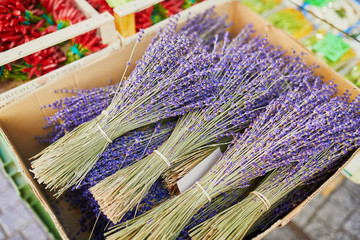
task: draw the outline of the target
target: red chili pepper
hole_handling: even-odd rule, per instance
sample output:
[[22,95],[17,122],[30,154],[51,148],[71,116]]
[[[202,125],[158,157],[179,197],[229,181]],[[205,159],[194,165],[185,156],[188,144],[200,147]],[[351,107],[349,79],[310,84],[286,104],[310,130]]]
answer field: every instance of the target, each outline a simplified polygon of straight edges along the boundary
[[46,21],[44,19],[40,20],[35,26],[34,29],[38,30],[44,23]]
[[48,65],[53,63],[53,60],[51,59],[46,59],[42,61],[41,64],[42,65]]
[[43,57],[42,56],[38,56],[34,58],[32,62],[32,66],[33,64],[34,66],[39,64],[41,61],[42,59],[43,61]]
[[57,63],[59,63],[63,62],[67,60],[67,57],[65,56],[61,56],[63,57],[59,57],[57,60]]
[[29,72],[31,68],[29,67],[27,68],[25,68],[21,70],[22,72],[27,73]]
[[[66,13],[65,15],[64,13],[64,17],[67,19],[72,19],[76,14],[76,9],[74,8],[69,8],[67,12]],[[70,17],[71,16],[73,17]]]
[[87,33],[82,35],[83,36],[82,40],[77,42],[78,43],[79,43],[84,46],[89,40],[90,36],[90,33]]
[[49,70],[57,67],[57,63],[53,63],[48,65],[42,66],[41,67],[40,69],[43,71]]
[[20,45],[24,43],[25,41],[23,37],[22,39],[19,40],[21,41],[18,41],[17,45]]
[[0,20],[5,20],[6,18],[6,14],[0,14]]
[[10,42],[10,44],[8,45],[8,49],[14,48],[15,46],[19,45],[18,42],[18,40],[17,40]]
[[5,68],[9,71],[13,70],[12,69],[11,65],[8,63],[9,64],[5,64]]
[[59,17],[57,12],[52,12],[54,20],[57,22],[59,21]]
[[25,17],[21,15],[21,16],[18,17],[18,19],[22,22],[26,21],[26,18]]
[[14,25],[14,30],[17,34],[18,33],[20,29],[20,25],[19,24],[15,26]]
[[9,9],[7,7],[0,5],[0,13],[8,13],[9,11]]
[[1,38],[2,43],[3,42],[12,41],[16,41],[21,39],[21,35],[12,35],[10,36],[6,36]]
[[29,80],[35,73],[37,69],[37,67],[35,66],[31,68],[29,72],[28,76]]
[[39,16],[45,13],[40,9],[33,9],[32,12],[32,14]]
[[97,40],[97,38],[95,37],[91,39],[87,42],[83,44],[83,47],[87,47],[89,49],[94,45]]
[[31,29],[31,35],[35,37],[36,38],[40,36],[40,33],[37,32],[33,29]]
[[24,36],[24,41],[27,42],[31,41],[31,38],[27,35]]
[[25,35],[27,31],[26,32],[26,27],[24,25],[20,25],[20,29],[21,33]]
[[21,11],[21,12],[25,12],[25,8],[23,4],[21,2],[17,1],[15,5],[17,9]]
[[56,2],[52,3],[53,5],[53,9],[54,11],[58,11],[59,9],[59,7],[62,2],[63,1],[54,1]]
[[43,73],[39,70],[38,69],[35,73],[37,77],[40,77],[42,74]]
[[[37,52],[31,55],[33,58],[34,58],[41,55],[42,51],[38,51],[40,52]],[[29,62],[28,64],[30,64]],[[31,61],[30,60],[30,62],[31,62]]]
[[44,58],[46,58],[47,55],[50,50],[51,49],[45,49],[41,51],[40,55]]
[[17,9],[14,5],[10,4],[8,4],[7,7],[14,11],[14,10],[18,10]]
[[21,11],[17,9],[13,10],[13,15],[16,16],[20,16],[21,15]]
[[11,18],[12,20],[13,14],[9,12],[8,14],[7,12],[6,19],[7,20],[9,21]]
[[57,27],[55,25],[51,25],[47,27],[44,31],[46,33],[51,33],[57,31]]
[[19,19],[17,18],[13,18],[10,22],[10,26],[13,27],[19,24]]

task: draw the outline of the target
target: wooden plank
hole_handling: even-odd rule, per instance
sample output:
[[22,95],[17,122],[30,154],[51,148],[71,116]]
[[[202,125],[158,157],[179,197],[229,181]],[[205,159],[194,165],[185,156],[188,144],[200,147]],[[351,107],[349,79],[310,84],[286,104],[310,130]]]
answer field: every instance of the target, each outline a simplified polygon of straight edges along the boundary
[[[106,12],[65,28],[50,34],[41,37],[11,49],[4,52],[0,53],[0,66],[7,64],[39,51],[45,49],[63,42],[80,35],[95,29],[103,27],[103,31],[100,31],[104,38],[102,43],[110,44],[111,42],[116,40],[115,25],[114,26],[113,16],[107,12]],[[111,26],[113,26],[113,30],[111,30]]]

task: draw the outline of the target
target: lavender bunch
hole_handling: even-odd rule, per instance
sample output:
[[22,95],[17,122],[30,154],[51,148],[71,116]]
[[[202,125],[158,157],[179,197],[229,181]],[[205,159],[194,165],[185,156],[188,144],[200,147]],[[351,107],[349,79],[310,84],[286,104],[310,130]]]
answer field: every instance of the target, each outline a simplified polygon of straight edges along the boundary
[[45,129],[52,128],[52,131],[47,136],[39,137],[40,142],[52,143],[59,139],[66,133],[71,131],[78,126],[93,119],[101,113],[110,103],[116,92],[118,85],[108,85],[110,86],[91,89],[79,90],[63,90],[55,91],[55,93],[64,93],[75,94],[74,96],[66,97],[41,108],[50,108],[58,111],[53,116],[45,117],[46,124],[43,128]]
[[298,89],[287,93],[272,101],[266,109],[250,127],[246,129],[237,142],[215,165],[198,183],[180,195],[164,203],[160,206],[139,217],[129,221],[125,224],[120,224],[109,232],[109,239],[124,239],[130,236],[138,238],[156,239],[160,238],[175,239],[199,208],[221,193],[231,191],[237,188],[249,187],[250,181],[280,167],[289,165],[299,160],[299,154],[303,159],[307,159],[314,155],[314,148],[325,145],[337,129],[330,130],[325,128],[336,127],[339,122],[337,116],[341,113],[345,115],[344,108],[339,108],[335,115],[329,115],[329,112],[319,111],[317,107],[329,101],[331,97],[336,91],[335,86],[323,84],[317,78],[312,86],[305,81]]
[[222,193],[210,202],[207,203],[197,211],[197,212],[191,219],[191,220],[185,227],[177,238],[177,240],[186,240],[191,239],[189,232],[193,228],[197,226],[203,222],[211,218],[217,214],[223,211],[229,207],[239,202],[248,195],[250,188],[246,189],[240,189],[226,193]]
[[[86,176],[80,186],[73,187],[72,193],[67,194],[68,200],[74,204],[79,206],[82,213],[80,223],[82,226],[82,231],[92,230],[95,239],[104,239],[103,233],[108,226],[112,226],[112,224],[101,211],[97,203],[88,189],[100,181],[116,172],[117,170],[130,165],[140,160],[145,156],[152,153],[156,149],[169,137],[175,126],[175,122],[168,122],[161,124],[159,123],[152,127],[146,127],[142,129],[132,131],[114,140],[102,154],[99,160]],[[170,197],[168,190],[163,185],[162,180],[158,180],[151,188],[139,205],[137,209],[126,213],[123,221],[131,219],[138,216],[156,206]]]
[[[97,203],[90,193],[87,188],[81,186],[80,188],[69,191],[65,194],[66,200],[70,202],[73,207],[79,208],[82,214],[79,220],[81,227],[81,232],[91,232],[92,234],[91,239],[105,239],[104,233],[109,227],[113,226],[113,224],[100,210]],[[163,180],[159,179],[151,188],[139,205],[139,207],[135,210],[127,213],[121,222],[124,222],[142,214],[149,210],[158,205],[162,202],[170,198],[170,194],[163,184]]]
[[[338,125],[326,130],[333,132],[335,136],[329,137],[322,147],[316,147],[311,151],[314,155],[303,160],[303,155],[299,154],[299,160],[285,167],[281,167],[273,173],[258,187],[246,198],[239,203],[231,207],[193,229],[190,235],[194,239],[242,239],[253,225],[266,211],[296,188],[319,180],[319,177],[323,176],[343,163],[340,159],[360,146],[360,132],[358,128],[360,125],[360,118],[357,111],[353,107],[359,104],[357,99],[355,104],[342,102],[344,100],[339,98],[329,102],[329,105],[339,100],[341,103],[333,108],[325,104],[316,109],[330,115],[334,114],[330,110],[335,110],[336,112],[331,120],[341,120],[333,124]],[[343,132],[334,132],[344,124]],[[351,110],[347,114],[343,114],[347,110]],[[346,117],[351,118],[346,122]],[[338,107],[345,107],[344,109]]]
[[[209,19],[213,22],[212,18],[203,17],[200,15],[194,18],[199,18],[198,27],[187,28],[176,33],[177,25],[174,21],[161,31],[155,40],[150,44],[141,60],[137,62],[135,69],[119,88],[109,107],[96,118],[76,128],[32,158],[35,159],[32,163],[33,172],[39,183],[43,183],[52,190],[57,190],[56,196],[60,195],[67,189],[82,182],[86,175],[98,160],[100,155],[114,139],[134,129],[171,117],[182,115],[191,110],[201,108],[207,105],[218,92],[218,84],[216,79],[208,78],[216,72],[215,64],[218,58],[218,52],[208,50],[201,38],[207,36],[206,32],[201,26],[206,26]],[[222,27],[208,34],[222,33],[227,26],[222,17],[218,18]],[[211,9],[202,14],[207,15],[213,11]]]
[[[79,186],[73,187],[72,191],[67,194],[67,200],[74,205],[78,206],[83,214],[79,221],[82,227],[82,231],[93,230],[94,239],[103,239],[106,226],[111,226],[110,221],[101,212],[97,203],[88,189],[106,177],[111,175],[119,169],[130,165],[140,160],[145,156],[152,153],[156,149],[169,137],[177,122],[171,121],[170,122],[160,123],[140,129],[134,130],[114,140],[101,155],[98,161]],[[64,131],[70,131],[77,126],[94,118],[98,115],[110,104],[111,98],[115,92],[117,86],[113,85],[108,87],[83,90],[59,90],[63,93],[77,94],[75,96],[67,97],[59,100],[45,107],[49,107],[58,110],[53,116],[45,117],[48,121],[46,127],[57,126],[52,132],[54,136],[58,136],[64,133]],[[139,205],[139,208],[126,214],[124,221],[140,215],[170,197],[168,190],[163,185],[161,180],[158,180],[152,187]]]
[[128,168],[118,172],[90,189],[105,215],[114,222],[119,222],[126,212],[134,208],[156,180],[162,175],[168,178],[168,183],[173,184],[201,160],[200,156],[206,157],[217,147],[220,139],[231,136],[233,131],[238,131],[249,125],[269,102],[291,86],[296,85],[298,81],[288,81],[282,72],[286,71],[282,57],[283,52],[278,49],[268,45],[266,39],[258,38],[249,39],[253,31],[249,26],[243,29],[235,39],[228,45],[226,40],[220,51],[224,53],[217,63],[222,72],[214,76],[223,87],[218,96],[213,96],[213,101],[208,108],[188,113],[180,121],[170,137],[158,150],[141,161]]
[[308,186],[310,184],[304,184],[304,186],[301,186],[293,190],[273,205],[255,222],[246,235],[248,237],[255,236],[264,231],[274,224],[277,221],[283,217],[305,200],[313,191],[319,187],[319,184],[312,185]]
[[169,137],[174,129],[176,122],[169,121],[171,122],[159,123],[154,126],[144,128],[132,131],[114,140],[114,142],[110,144],[107,149],[103,152],[94,166],[89,172],[79,186],[74,186],[73,189],[80,187],[84,187],[88,188],[92,187],[107,177],[112,175],[120,169],[130,166],[150,154],[165,142]]

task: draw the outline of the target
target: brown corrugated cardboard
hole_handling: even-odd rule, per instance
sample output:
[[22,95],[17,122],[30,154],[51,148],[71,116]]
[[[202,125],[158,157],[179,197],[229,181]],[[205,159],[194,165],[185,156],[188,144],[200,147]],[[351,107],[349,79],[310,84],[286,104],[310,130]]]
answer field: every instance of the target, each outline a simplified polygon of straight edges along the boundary
[[[37,182],[33,180],[31,172],[29,170],[30,163],[28,159],[40,151],[44,146],[37,143],[33,136],[45,135],[45,131],[41,128],[45,123],[44,116],[50,115],[49,109],[39,109],[44,105],[49,104],[61,98],[66,94],[54,94],[54,90],[59,89],[74,89],[91,88],[105,85],[119,81],[126,66],[126,63],[133,48],[134,44],[130,44],[124,48],[87,65],[72,73],[68,74],[64,77],[55,81],[12,103],[0,110],[0,134],[4,136],[18,160],[22,169],[39,198],[52,217],[61,234],[64,239],[87,239],[86,234],[78,236],[75,235],[80,229],[77,219],[80,213],[75,210],[68,210],[69,206],[65,201],[61,200],[56,204],[56,208],[53,207],[54,198],[41,186]],[[234,24],[230,30],[235,35],[245,24],[252,23],[259,33],[268,36],[269,41],[275,45],[280,46],[291,55],[294,49],[297,53],[307,51],[301,44],[285,33],[270,25],[258,15],[252,12],[241,4],[235,1],[227,0],[212,1],[216,7],[217,13],[227,13],[230,19]],[[356,96],[360,93],[349,81],[345,80],[324,63],[318,60],[313,54],[309,53],[307,60],[308,64],[316,63],[321,67],[317,70],[317,74],[323,75],[326,81],[333,79],[338,85],[339,93],[341,93],[348,89]],[[340,170],[335,174],[304,202],[297,207],[285,217],[277,222],[269,229],[255,239],[260,239],[278,226],[282,226],[289,222],[312,198],[315,194],[319,191],[334,177],[341,171]],[[135,60],[139,59],[145,50],[153,34],[145,35],[137,47],[133,59]]]

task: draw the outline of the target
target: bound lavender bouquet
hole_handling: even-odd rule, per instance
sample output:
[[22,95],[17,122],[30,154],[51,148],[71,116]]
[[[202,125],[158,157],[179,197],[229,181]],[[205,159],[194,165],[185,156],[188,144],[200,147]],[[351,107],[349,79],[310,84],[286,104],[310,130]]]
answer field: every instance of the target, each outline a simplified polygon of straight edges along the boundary
[[42,128],[51,130],[52,131],[45,136],[37,137],[41,142],[52,143],[56,141],[66,133],[71,131],[80,125],[91,120],[100,115],[102,111],[108,107],[116,92],[118,85],[116,84],[103,87],[90,89],[74,90],[65,89],[61,90],[56,90],[55,93],[69,94],[69,97],[65,97],[53,103],[41,108],[50,108],[56,111],[54,115],[45,117],[46,125]]
[[[156,149],[169,137],[175,125],[176,121],[168,121],[134,130],[114,140],[101,155],[98,161],[86,176],[79,186],[73,187],[71,192],[66,193],[67,198],[74,206],[78,206],[83,214],[79,221],[82,227],[82,231],[91,231],[92,236],[96,239],[104,239],[103,234],[107,227],[112,226],[112,224],[100,210],[97,203],[88,189],[96,184],[100,181],[116,172],[118,169],[126,167],[140,160],[145,156],[152,153]],[[75,95],[70,97],[66,97],[44,107],[50,107],[57,110],[53,116],[44,117],[47,121],[45,128],[53,128],[51,133],[47,136],[41,137],[41,141],[46,141],[51,142],[62,136],[65,132],[70,131],[76,127],[96,117],[109,105],[117,87],[116,85],[113,85],[105,87],[82,90],[61,90],[56,92]],[[162,180],[159,179],[152,187],[139,205],[136,211],[127,212],[123,220],[124,221],[140,215],[154,207],[170,197],[168,190],[163,185]]]
[[[267,177],[262,184],[249,194],[247,198],[210,219],[202,223],[192,230],[190,234],[192,239],[243,239],[256,220],[260,218],[266,211],[296,188],[308,184],[313,184],[326,174],[332,172],[344,163],[344,161],[338,161],[343,157],[360,146],[360,135],[359,98],[352,102],[348,103],[350,97],[345,95],[344,97],[337,97],[316,107],[311,115],[309,120],[305,120],[304,123],[309,129],[314,128],[319,128],[330,133],[316,136],[312,139],[314,142],[312,147],[302,150],[295,161],[291,159],[287,159],[289,162],[288,166],[282,166]],[[316,145],[318,137],[324,137],[320,145]]]
[[[324,84],[318,79],[312,84],[305,81],[298,89],[282,95],[273,101],[251,126],[245,130],[235,145],[222,156],[213,168],[199,181],[192,187],[180,195],[169,200],[139,217],[113,228],[109,233],[109,239],[126,239],[130,237],[142,239],[175,239],[183,228],[191,219],[198,209],[218,195],[222,193],[249,186],[250,181],[280,167],[290,166],[295,162],[310,159],[329,147],[330,141],[339,143],[336,153],[343,156],[348,151],[355,148],[355,144],[345,142],[345,146],[350,146],[346,150],[340,144],[359,126],[359,122],[349,118],[349,111],[356,109],[355,104],[345,105],[346,101],[339,101],[339,105],[331,98],[336,92],[335,86]],[[337,134],[340,127],[347,134]]]
[[141,161],[129,167],[118,172],[90,189],[105,215],[113,222],[119,222],[127,211],[134,209],[155,181],[162,175],[171,186],[201,160],[219,146],[219,140],[225,137],[229,137],[237,131],[241,130],[248,126],[273,98],[277,97],[280,93],[298,85],[304,78],[308,78],[312,68],[299,73],[294,71],[297,65],[303,65],[302,61],[296,62],[291,58],[284,58],[282,51],[269,45],[266,39],[260,37],[250,38],[250,35],[255,32],[248,26],[241,31],[231,42],[226,39],[219,52],[223,53],[216,65],[223,71],[214,76],[222,87],[218,95],[214,97],[207,108],[185,114],[180,120],[169,139],[158,149]]
[[[169,136],[174,127],[174,122],[162,124],[158,124],[154,127],[150,127],[140,130],[134,130],[114,140],[102,154],[98,161],[79,186],[73,187],[72,193],[67,194],[72,202],[80,207],[83,214],[80,222],[83,227],[83,231],[91,229],[95,239],[104,239],[103,235],[107,228],[113,225],[109,219],[101,212],[99,206],[88,189],[93,186],[105,178],[111,175],[120,169],[128,166],[140,160],[145,156],[152,153],[154,149],[160,146]],[[149,190],[140,203],[138,208],[126,213],[123,222],[138,216],[156,206],[171,197],[168,191],[164,186],[163,181],[159,179]]]
[[[188,111],[206,106],[218,92],[218,83],[216,78],[208,78],[221,70],[214,67],[219,55],[216,49],[210,52],[208,40],[217,36],[221,37],[228,25],[224,21],[225,17],[215,17],[215,13],[211,9],[200,15],[196,16],[197,20],[192,22],[176,33],[177,25],[174,21],[161,31],[150,45],[130,76],[121,84],[108,108],[100,115],[94,119],[81,125],[61,138],[32,158],[32,170],[39,183],[43,183],[52,190],[57,190],[56,196],[61,195],[65,190],[81,183],[87,174],[98,160],[100,155],[114,139],[132,130],[170,117],[182,115]],[[209,26],[209,22],[216,26],[209,31],[203,27]]]

